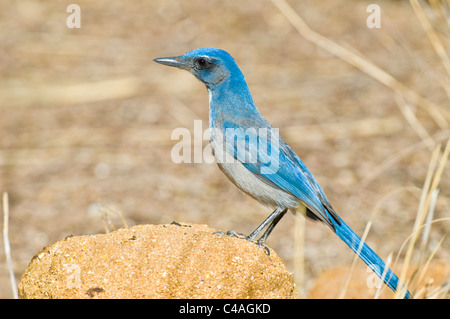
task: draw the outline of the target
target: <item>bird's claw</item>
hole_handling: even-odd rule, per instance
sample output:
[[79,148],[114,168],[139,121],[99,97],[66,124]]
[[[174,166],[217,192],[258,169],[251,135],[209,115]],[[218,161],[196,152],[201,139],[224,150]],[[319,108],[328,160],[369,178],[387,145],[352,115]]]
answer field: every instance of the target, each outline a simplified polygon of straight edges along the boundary
[[237,238],[247,238],[244,234],[236,232],[236,231],[231,230],[226,232],[220,231],[216,231],[212,234],[219,234],[221,238],[222,237],[225,235]]
[[250,241],[260,248],[264,249],[267,255],[270,256],[270,252],[269,248],[265,245],[261,243],[260,244],[257,240],[256,242],[254,241]]

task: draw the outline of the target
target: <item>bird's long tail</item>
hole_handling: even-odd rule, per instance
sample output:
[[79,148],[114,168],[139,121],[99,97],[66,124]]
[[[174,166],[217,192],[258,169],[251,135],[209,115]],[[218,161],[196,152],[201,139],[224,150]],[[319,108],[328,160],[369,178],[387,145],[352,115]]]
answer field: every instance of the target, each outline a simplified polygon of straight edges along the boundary
[[[341,238],[379,277],[383,279],[385,284],[389,286],[394,292],[399,288],[399,278],[388,268],[386,271],[386,266],[383,260],[366,244],[362,242],[360,237],[341,219],[339,217],[340,225],[333,220],[335,228],[335,232],[339,238]],[[410,292],[406,290],[405,298],[412,298]]]

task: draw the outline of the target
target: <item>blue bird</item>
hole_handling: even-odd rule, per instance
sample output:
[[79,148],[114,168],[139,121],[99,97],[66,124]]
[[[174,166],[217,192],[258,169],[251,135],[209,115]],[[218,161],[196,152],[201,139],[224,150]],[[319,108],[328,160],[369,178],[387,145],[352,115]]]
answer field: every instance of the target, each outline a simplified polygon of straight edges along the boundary
[[[292,149],[282,140],[278,133],[259,112],[255,106],[244,76],[232,56],[224,50],[213,48],[200,48],[175,57],[154,58],[155,62],[189,71],[207,86],[209,98],[209,114],[210,142],[217,164],[224,174],[240,189],[266,206],[274,209],[272,214],[246,238],[259,244],[263,244],[275,226],[288,210],[295,214],[302,213],[309,219],[321,221],[326,225],[358,255],[392,290],[396,291],[400,283],[398,277],[388,268],[380,257],[340,218],[331,205],[323,190],[305,165]],[[406,290],[405,297],[411,298],[410,292]]]

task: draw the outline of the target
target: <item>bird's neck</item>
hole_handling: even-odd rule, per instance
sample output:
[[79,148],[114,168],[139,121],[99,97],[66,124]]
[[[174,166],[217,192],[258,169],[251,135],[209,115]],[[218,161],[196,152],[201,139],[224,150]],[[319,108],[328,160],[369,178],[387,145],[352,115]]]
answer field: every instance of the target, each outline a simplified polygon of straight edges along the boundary
[[208,88],[209,102],[209,113],[210,127],[219,127],[224,121],[243,116],[251,116],[258,113],[258,111],[255,106],[250,92],[244,78],[240,79],[227,79],[218,86],[212,86]]

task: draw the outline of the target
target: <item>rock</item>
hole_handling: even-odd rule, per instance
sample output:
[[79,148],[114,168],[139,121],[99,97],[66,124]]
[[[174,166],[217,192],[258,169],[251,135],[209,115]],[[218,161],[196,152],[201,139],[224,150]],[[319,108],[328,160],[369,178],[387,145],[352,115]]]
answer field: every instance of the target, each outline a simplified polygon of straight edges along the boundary
[[252,243],[242,239],[214,234],[214,230],[205,225],[177,224],[168,225],[140,225],[106,234],[69,237],[45,248],[32,259],[19,284],[19,298],[259,298],[296,298],[296,290],[292,277],[281,260],[272,249],[269,256],[265,250]]

